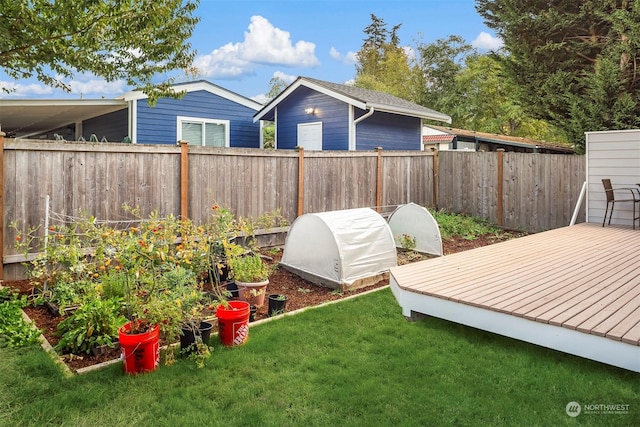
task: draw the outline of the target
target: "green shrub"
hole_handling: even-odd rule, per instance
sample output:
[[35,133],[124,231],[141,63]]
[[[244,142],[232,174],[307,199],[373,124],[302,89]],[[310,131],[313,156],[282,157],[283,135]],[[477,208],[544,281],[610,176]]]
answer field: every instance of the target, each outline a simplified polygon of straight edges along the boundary
[[12,291],[7,288],[0,288],[0,346],[17,347],[21,347],[32,344],[37,343],[41,332],[35,328],[32,324],[27,323],[23,318],[21,309],[28,304],[26,296],[18,296],[17,292]]
[[103,300],[97,299],[86,302],[67,318],[59,324],[57,334],[61,336],[55,350],[77,354],[81,352],[89,353],[94,346],[107,345],[112,346],[114,341],[118,334],[118,329],[127,321],[120,313],[122,306],[122,300],[117,298]]
[[124,272],[116,270],[109,270],[106,274],[102,275],[101,277],[102,293],[106,299],[119,297],[123,299],[126,295],[126,284],[126,276]]
[[504,231],[485,220],[461,214],[453,213],[440,210],[441,211],[430,211],[439,225],[441,235],[443,240],[447,239],[454,236],[459,236],[468,240],[473,240],[482,235],[489,234],[500,234]]
[[271,271],[269,265],[263,261],[259,254],[252,254],[234,257],[229,260],[229,264],[233,278],[237,281],[248,283],[262,282],[268,278]]

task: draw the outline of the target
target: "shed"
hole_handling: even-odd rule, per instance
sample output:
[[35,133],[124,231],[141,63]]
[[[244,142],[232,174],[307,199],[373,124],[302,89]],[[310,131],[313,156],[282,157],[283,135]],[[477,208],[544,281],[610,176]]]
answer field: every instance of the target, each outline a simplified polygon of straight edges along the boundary
[[388,218],[388,223],[394,237],[396,246],[402,248],[402,235],[410,239],[416,244],[413,250],[423,253],[441,256],[443,255],[442,241],[439,227],[435,219],[427,209],[414,203],[410,203],[397,207]]
[[397,254],[392,233],[383,217],[369,207],[307,214],[298,217],[292,224],[286,239],[281,265],[286,269],[316,284],[343,290],[352,289],[367,286],[387,277],[389,268],[397,265]]
[[438,126],[430,124],[423,127],[423,142],[426,150],[433,148],[440,150],[494,151],[499,149],[503,149],[509,152],[521,152],[555,154],[574,154],[575,150],[569,145],[556,142],[541,141],[528,138],[502,135],[456,128]]
[[339,84],[306,77],[298,77],[295,81],[254,115],[254,120],[266,120],[275,122],[275,143],[277,149],[292,149],[298,146],[310,150],[372,150],[378,147],[390,150],[422,150],[422,120],[433,120],[450,123],[450,116],[386,93],[343,84]]

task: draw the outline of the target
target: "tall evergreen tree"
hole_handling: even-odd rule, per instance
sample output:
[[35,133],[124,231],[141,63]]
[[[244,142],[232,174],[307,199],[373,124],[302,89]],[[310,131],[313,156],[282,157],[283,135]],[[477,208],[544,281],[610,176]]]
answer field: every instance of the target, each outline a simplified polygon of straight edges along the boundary
[[424,83],[421,104],[445,112],[452,108],[455,103],[456,92],[455,81],[456,77],[464,68],[466,58],[476,54],[475,50],[459,36],[452,35],[445,39],[439,39],[429,44],[420,43],[417,47],[418,57],[418,66]]
[[551,2],[544,0],[478,0],[476,8],[504,42],[507,55],[502,57],[505,69],[518,85],[523,106],[535,116],[552,122],[565,131],[573,142],[583,147],[585,131],[632,128],[640,125],[640,75],[638,65],[640,50],[640,2],[624,0],[586,0],[582,1],[560,0]]
[[371,23],[363,31],[368,36],[364,40],[360,50],[357,54],[358,60],[356,67],[356,78],[355,85],[361,87],[385,92],[411,101],[418,102],[420,93],[415,84],[418,69],[411,61],[404,48],[400,46],[398,31],[402,24],[397,24],[389,31],[383,19],[371,14]]

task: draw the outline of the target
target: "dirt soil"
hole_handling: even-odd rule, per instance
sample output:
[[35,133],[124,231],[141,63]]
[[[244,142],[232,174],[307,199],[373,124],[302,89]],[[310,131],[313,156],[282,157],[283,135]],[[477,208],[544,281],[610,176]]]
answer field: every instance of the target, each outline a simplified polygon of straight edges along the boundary
[[[371,286],[341,293],[329,288],[319,286],[309,282],[282,268],[278,268],[270,277],[270,282],[267,289],[267,294],[282,294],[287,295],[286,310],[288,312],[311,306],[315,306],[330,301],[338,300],[352,295],[361,293],[388,285],[388,279],[379,282]],[[482,236],[473,240],[467,240],[460,238],[449,239],[443,242],[443,250],[445,255],[475,248],[522,236],[522,233],[511,233],[507,232],[499,236],[492,234]],[[55,334],[58,324],[63,318],[59,316],[52,316],[44,306],[24,308],[25,312],[43,332],[43,335],[52,346],[56,345],[59,339]],[[101,355],[63,355],[63,360],[73,370],[90,366],[120,357],[120,351],[115,349]],[[427,259],[431,256],[409,251],[398,250],[398,264],[402,265]],[[21,281],[6,281],[2,285],[17,288],[22,294],[31,294],[32,288],[27,280]],[[256,320],[267,318],[267,301],[256,313]],[[269,262],[275,265],[280,261],[282,252],[268,254]]]

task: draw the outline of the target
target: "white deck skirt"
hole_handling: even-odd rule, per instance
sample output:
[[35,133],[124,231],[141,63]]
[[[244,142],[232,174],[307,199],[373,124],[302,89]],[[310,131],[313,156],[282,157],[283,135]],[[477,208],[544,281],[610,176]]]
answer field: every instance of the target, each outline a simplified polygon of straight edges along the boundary
[[640,250],[640,230],[619,226],[604,227],[600,224],[585,223],[531,235],[471,250],[448,255],[390,269],[390,286],[405,316],[415,318],[418,313],[443,319],[630,370],[640,373],[640,270],[637,263]]
[[393,293],[402,308],[403,315],[409,318],[416,313],[428,315],[534,344],[640,373],[640,347],[598,336],[584,333],[574,330],[533,321],[510,315],[400,289],[391,273],[390,280],[390,286]]

